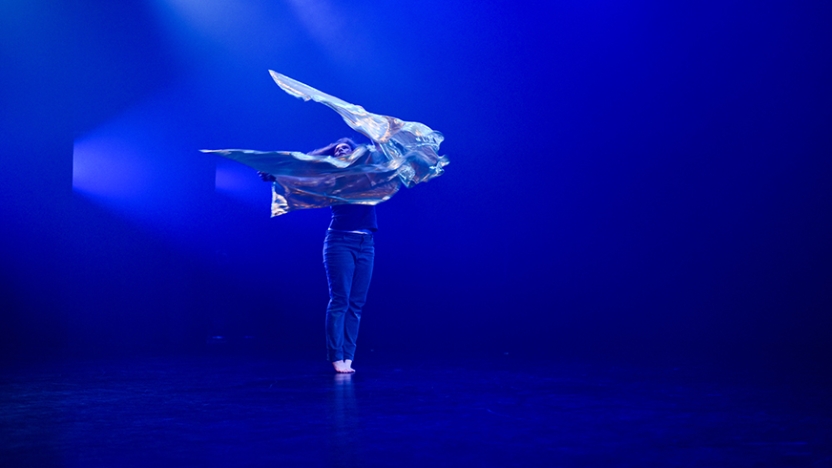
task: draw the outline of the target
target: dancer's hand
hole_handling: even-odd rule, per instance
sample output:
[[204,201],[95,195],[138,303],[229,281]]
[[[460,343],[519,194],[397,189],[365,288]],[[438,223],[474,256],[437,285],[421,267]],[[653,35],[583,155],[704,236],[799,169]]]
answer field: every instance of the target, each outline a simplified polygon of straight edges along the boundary
[[259,177],[260,177],[262,181],[271,182],[272,182],[276,181],[276,177],[271,174],[265,172],[259,171],[257,173]]

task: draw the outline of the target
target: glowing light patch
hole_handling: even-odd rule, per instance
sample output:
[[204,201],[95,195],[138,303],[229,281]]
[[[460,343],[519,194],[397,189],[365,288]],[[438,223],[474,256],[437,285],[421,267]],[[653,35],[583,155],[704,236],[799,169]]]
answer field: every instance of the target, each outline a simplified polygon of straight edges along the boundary
[[73,190],[99,197],[122,199],[133,198],[147,187],[151,174],[151,170],[135,146],[120,135],[91,135],[75,141],[73,152]]
[[199,168],[199,155],[191,149],[190,134],[199,130],[185,124],[195,118],[188,114],[192,104],[178,87],[172,89],[134,107],[85,135],[76,139],[73,154],[73,191],[95,202],[132,217],[136,216],[150,220],[181,219],[191,210],[195,199],[199,199],[199,188],[210,188],[210,181],[198,176],[208,174],[207,167]]
[[243,56],[249,58],[255,57],[272,58],[286,47],[287,42],[285,38],[286,31],[292,30],[291,17],[280,3],[269,0],[215,0],[207,2],[202,0],[154,0],[153,4],[158,18],[173,39],[172,43],[187,60],[198,64],[217,54],[226,55],[224,59]]
[[261,181],[253,169],[230,160],[218,159],[216,163],[215,180],[215,191],[219,194],[245,203],[253,208],[261,211],[265,214],[268,213],[268,205],[263,203],[263,198],[270,192],[271,184]]
[[231,194],[239,193],[250,188],[253,180],[256,180],[256,176],[255,171],[247,167],[222,160],[217,162],[215,181],[215,185],[216,191]]

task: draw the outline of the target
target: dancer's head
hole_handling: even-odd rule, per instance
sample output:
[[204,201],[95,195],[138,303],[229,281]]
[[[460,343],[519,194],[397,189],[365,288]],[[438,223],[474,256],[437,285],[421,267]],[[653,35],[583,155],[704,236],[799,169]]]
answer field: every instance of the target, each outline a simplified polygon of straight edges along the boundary
[[355,149],[351,142],[347,141],[340,141],[335,143],[335,146],[333,150],[333,155],[336,157],[345,156],[351,154]]
[[354,141],[349,138],[342,138],[323,148],[318,149],[309,153],[316,155],[328,155],[337,157],[351,154],[358,146]]

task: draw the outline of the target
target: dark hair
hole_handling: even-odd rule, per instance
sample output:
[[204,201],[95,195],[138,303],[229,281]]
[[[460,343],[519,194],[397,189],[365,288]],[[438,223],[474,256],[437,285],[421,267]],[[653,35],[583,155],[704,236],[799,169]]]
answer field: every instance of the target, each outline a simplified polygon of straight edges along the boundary
[[314,155],[326,155],[333,156],[335,147],[339,144],[345,143],[348,144],[353,151],[357,149],[358,145],[356,142],[349,138],[341,138],[325,147],[317,149],[307,154]]

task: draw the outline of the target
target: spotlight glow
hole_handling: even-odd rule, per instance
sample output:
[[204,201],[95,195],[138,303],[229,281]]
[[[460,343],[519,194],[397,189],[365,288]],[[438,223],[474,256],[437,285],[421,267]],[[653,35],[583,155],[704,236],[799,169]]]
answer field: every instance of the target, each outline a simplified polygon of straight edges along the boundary
[[103,134],[93,134],[75,141],[73,152],[73,190],[99,197],[115,199],[129,199],[147,189],[151,175],[151,170],[134,145],[121,135]]

